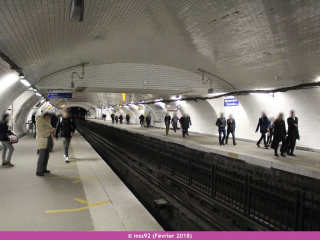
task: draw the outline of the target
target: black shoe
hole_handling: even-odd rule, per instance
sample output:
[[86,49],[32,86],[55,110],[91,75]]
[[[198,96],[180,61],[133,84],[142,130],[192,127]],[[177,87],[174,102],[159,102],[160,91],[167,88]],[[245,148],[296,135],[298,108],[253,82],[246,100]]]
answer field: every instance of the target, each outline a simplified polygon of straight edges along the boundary
[[225,145],[223,142],[222,145]]
[[37,176],[45,176],[44,173],[37,172],[36,175]]
[[287,157],[282,153],[281,156],[283,157]]
[[225,144],[228,145],[227,141]]
[[233,143],[234,146],[238,144],[234,143]]
[[279,157],[279,155],[277,154],[274,155],[277,157]]
[[222,143],[219,144],[222,146]]
[[53,149],[51,149],[50,152],[53,152]]
[[260,147],[259,143],[255,144],[260,148]]
[[50,171],[49,170],[45,170],[44,173],[50,173]]
[[265,146],[265,149],[268,149],[268,146]]
[[65,160],[65,163],[70,163],[70,161],[69,160]]
[[292,153],[287,155],[293,156],[297,156]]

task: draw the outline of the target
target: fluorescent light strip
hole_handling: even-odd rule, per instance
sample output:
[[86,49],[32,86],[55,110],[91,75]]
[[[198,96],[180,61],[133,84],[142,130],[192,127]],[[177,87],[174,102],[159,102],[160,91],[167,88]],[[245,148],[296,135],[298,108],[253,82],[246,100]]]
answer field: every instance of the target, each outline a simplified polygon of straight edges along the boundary
[[25,86],[30,87],[31,85],[27,80],[23,79],[22,79],[19,81],[25,85]]

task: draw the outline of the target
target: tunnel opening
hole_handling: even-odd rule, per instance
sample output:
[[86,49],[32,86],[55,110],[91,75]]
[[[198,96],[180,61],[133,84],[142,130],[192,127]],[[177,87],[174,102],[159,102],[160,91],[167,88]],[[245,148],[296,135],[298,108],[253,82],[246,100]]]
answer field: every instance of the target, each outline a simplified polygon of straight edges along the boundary
[[87,113],[89,112],[85,109],[81,107],[69,107],[71,108],[67,108],[67,109],[70,113],[73,118],[81,120],[85,120],[87,117]]

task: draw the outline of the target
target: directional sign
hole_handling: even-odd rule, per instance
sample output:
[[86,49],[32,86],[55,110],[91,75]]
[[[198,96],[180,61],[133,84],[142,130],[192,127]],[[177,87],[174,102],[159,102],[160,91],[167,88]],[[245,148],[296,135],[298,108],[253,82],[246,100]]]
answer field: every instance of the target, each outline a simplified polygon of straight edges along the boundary
[[68,93],[64,92],[60,93],[56,92],[48,92],[47,97],[49,98],[47,99],[62,98],[72,98],[72,93],[70,92]]
[[237,99],[235,98],[230,98],[228,99],[224,99],[224,105],[225,107],[232,106],[239,106],[239,103]]

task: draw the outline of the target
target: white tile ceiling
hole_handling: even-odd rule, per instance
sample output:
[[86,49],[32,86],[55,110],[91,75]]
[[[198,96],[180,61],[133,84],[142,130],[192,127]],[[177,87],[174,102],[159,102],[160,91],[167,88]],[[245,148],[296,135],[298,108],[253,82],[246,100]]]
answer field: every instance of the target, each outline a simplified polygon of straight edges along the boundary
[[42,77],[52,73],[83,62],[89,62],[93,65],[106,63],[127,62],[157,64],[180,68],[194,72],[199,68],[209,71],[235,85],[237,90],[283,86],[314,80],[320,73],[319,63],[320,39],[319,23],[320,17],[320,1],[310,0],[155,0],[85,0],[85,10],[84,23],[68,22],[70,0],[0,0],[0,50],[6,54],[28,74],[30,80],[36,82]]

